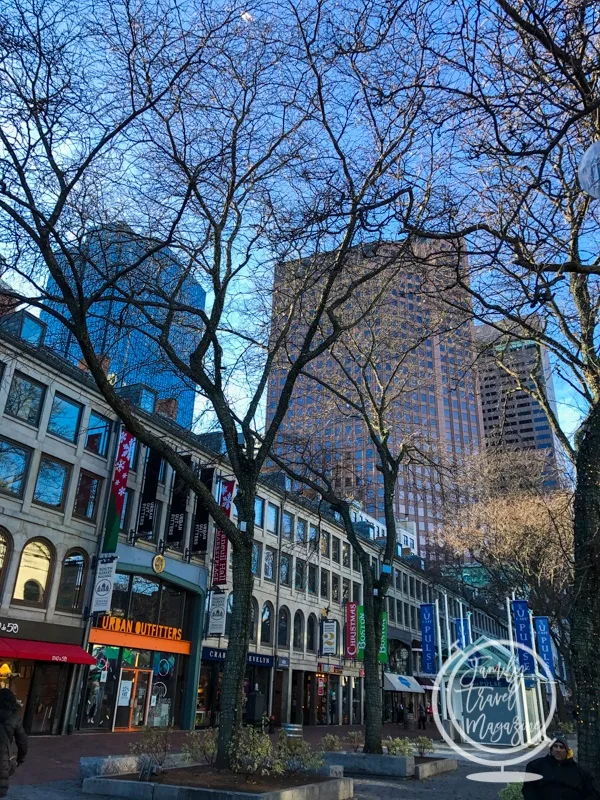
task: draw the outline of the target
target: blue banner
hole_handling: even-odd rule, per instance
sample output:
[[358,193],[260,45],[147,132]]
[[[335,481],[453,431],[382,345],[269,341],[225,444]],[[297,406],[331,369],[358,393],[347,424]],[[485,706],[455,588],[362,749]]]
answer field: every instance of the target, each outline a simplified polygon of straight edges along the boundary
[[[531,626],[529,614],[528,604],[526,600],[513,600],[512,606],[514,625],[514,633],[515,642],[526,646],[533,650],[533,645],[531,633]],[[534,656],[530,653],[518,648],[518,658],[519,664],[525,674],[535,674],[535,661]]]
[[469,622],[467,618],[456,618],[456,625],[457,645],[460,650],[464,650],[470,645]]
[[420,608],[422,647],[422,669],[424,674],[436,674],[435,655],[435,617],[433,604],[421,604]]
[[555,678],[555,670],[551,636],[549,628],[549,621],[547,617],[534,617],[534,623],[537,639],[537,652],[548,668],[552,677]]

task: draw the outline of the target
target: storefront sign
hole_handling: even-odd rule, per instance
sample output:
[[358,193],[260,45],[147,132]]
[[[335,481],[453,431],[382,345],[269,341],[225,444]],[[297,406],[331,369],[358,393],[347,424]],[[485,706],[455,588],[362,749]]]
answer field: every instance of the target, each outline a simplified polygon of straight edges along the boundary
[[[215,538],[213,568],[213,585],[220,585],[227,583],[228,549],[228,540],[225,533],[219,528],[217,528]],[[230,516],[234,487],[234,481],[222,481],[220,506],[228,516]]]
[[357,627],[358,631],[357,635],[358,641],[358,652],[357,657],[360,661],[364,660],[364,651],[366,644],[366,632],[365,625],[364,606],[360,605],[357,608]]
[[388,653],[387,630],[387,612],[383,612],[381,620],[381,636],[379,654],[379,663],[384,664],[388,664]]
[[289,657],[279,656],[277,658],[277,667],[281,669],[285,669],[289,668],[290,664],[290,660]]
[[102,553],[115,553],[117,546],[121,519],[131,461],[135,444],[135,438],[122,427],[120,435],[119,445],[115,462],[113,480],[111,486],[107,516],[106,518]]
[[358,652],[358,630],[357,603],[351,602],[346,603],[346,634],[345,657],[351,659],[356,659]]
[[[526,600],[513,600],[512,604],[515,638],[515,642],[523,645],[531,649],[533,645],[531,633],[531,627],[528,604]],[[531,674],[535,673],[535,663],[533,655],[522,648],[518,648],[518,655],[519,663],[525,674]]]
[[209,621],[208,630],[208,636],[219,636],[224,635],[225,631],[226,617],[226,611],[227,595],[224,593],[220,594],[212,593],[210,603]]
[[274,663],[274,659],[273,656],[264,655],[255,653],[248,653],[248,664],[256,666],[263,666],[272,667]]
[[341,665],[337,665],[324,663],[318,663],[317,668],[319,672],[324,674],[343,675],[343,668]]
[[[547,617],[534,617],[534,621],[537,640],[537,649],[538,653],[548,668],[552,677],[555,678],[555,670],[551,637],[549,627],[549,621]],[[543,674],[542,670],[539,671]]]
[[[186,511],[188,494],[188,487],[187,483],[180,474],[176,471],[173,482],[173,488],[168,520],[166,536],[166,540],[168,544],[176,544],[182,541],[184,536]],[[181,457],[183,462],[190,467],[192,459],[190,455],[185,455]]]
[[[220,648],[203,647],[202,652],[202,661],[225,661],[227,650]],[[254,653],[248,653],[247,660],[247,664],[255,666],[263,666],[272,667],[274,663],[274,659],[273,656],[265,655]]]
[[322,646],[321,651],[323,655],[335,655],[337,652],[337,626],[335,621],[324,620],[322,624]]
[[38,622],[22,619],[16,620],[8,618],[0,618],[0,637],[8,639],[24,639],[52,643],[81,645],[83,638],[83,628],[75,626],[60,625],[46,622]]
[[423,673],[428,674],[436,674],[435,655],[435,621],[434,608],[433,604],[421,604],[420,608],[422,647],[422,665]]
[[178,641],[182,641],[182,629],[173,627],[150,623],[130,620],[109,615],[104,615],[100,621],[100,629],[107,631],[113,631],[119,633],[131,634],[169,640]]
[[110,610],[111,606],[114,581],[117,565],[117,556],[99,557],[97,567],[94,588],[91,603],[91,613],[104,613]]
[[152,538],[154,529],[156,508],[156,498],[162,459],[161,453],[150,447],[147,459],[144,483],[137,529],[137,534],[138,538],[147,539]]
[[[207,553],[208,543],[209,511],[199,496],[197,496],[196,510],[191,535],[190,551],[193,553]],[[211,493],[212,489],[215,469],[211,468],[203,468],[200,473],[200,480]]]
[[157,574],[161,574],[165,570],[166,566],[166,560],[164,556],[158,553],[152,560],[152,567],[153,571]]
[[130,702],[133,684],[133,681],[128,681],[122,680],[120,684],[118,702],[118,706],[129,706]]

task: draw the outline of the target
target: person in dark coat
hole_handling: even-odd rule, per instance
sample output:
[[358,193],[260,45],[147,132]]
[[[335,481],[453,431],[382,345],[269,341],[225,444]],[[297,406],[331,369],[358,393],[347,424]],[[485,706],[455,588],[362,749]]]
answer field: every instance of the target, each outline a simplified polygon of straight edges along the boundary
[[524,782],[522,792],[524,800],[600,800],[600,795],[591,775],[582,769],[574,760],[573,753],[564,737],[558,735],[551,746],[549,754],[544,757],[533,760],[527,764],[526,771],[543,776],[538,781]]
[[28,748],[28,739],[21,722],[18,712],[18,706],[15,696],[10,689],[0,689],[0,797],[5,797],[8,791],[9,779],[14,769],[11,763],[11,746],[15,741],[17,748],[17,756],[16,760],[17,766],[25,760]]
[[418,710],[418,729],[426,730],[427,715],[425,706],[420,702]]

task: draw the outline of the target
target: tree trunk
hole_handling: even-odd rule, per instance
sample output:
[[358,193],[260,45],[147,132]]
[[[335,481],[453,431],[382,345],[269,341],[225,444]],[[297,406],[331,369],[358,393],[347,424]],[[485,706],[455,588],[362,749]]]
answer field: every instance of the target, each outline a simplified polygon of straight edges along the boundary
[[577,475],[574,508],[574,543],[575,557],[574,600],[571,620],[572,642],[572,664],[576,687],[578,750],[578,762],[600,780],[600,716],[598,699],[600,690],[600,659],[598,653],[598,646],[600,639],[600,405],[596,405],[582,427],[576,463]]
[[365,737],[364,752],[382,754],[382,700],[381,673],[379,661],[379,652],[381,640],[381,600],[373,595],[372,581],[365,581],[363,602],[365,622],[364,681],[365,691],[364,703],[365,713]]
[[233,546],[233,592],[234,598],[231,621],[231,626],[221,689],[218,752],[216,764],[219,769],[229,767],[230,757],[229,748],[234,736],[235,731],[241,720],[242,697],[250,633],[251,602],[253,585],[253,579],[251,568],[252,538],[244,536],[243,543]]

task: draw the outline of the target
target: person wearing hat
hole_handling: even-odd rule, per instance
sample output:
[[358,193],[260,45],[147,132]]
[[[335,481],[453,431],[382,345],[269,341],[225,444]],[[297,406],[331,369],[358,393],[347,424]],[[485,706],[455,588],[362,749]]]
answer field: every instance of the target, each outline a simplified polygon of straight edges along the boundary
[[524,800],[600,800],[600,794],[591,775],[582,769],[575,761],[573,757],[573,752],[564,736],[558,734],[554,740],[547,755],[529,762],[526,768],[526,772],[541,775],[541,779],[533,781],[524,782],[522,792]]

